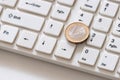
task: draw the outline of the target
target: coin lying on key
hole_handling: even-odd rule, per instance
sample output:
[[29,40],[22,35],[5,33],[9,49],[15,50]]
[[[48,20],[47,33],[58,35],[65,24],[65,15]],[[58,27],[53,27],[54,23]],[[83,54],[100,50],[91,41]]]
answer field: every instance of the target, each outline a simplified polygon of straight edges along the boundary
[[75,23],[70,23],[72,24],[68,25],[65,31],[65,35],[68,41],[72,42],[73,43],[80,43],[84,41],[88,38],[89,34],[89,30],[88,26],[85,25],[85,24],[78,22],[73,22]]

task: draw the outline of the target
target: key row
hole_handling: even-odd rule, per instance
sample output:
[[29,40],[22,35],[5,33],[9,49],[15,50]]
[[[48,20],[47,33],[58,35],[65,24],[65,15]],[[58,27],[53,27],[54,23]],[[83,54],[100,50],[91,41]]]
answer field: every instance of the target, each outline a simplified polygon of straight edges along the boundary
[[[3,12],[1,19],[2,21],[8,23],[13,24],[17,26],[19,26],[30,29],[37,31],[40,31],[44,23],[45,19],[43,17],[39,17],[31,14],[29,14],[15,10],[9,9],[5,9]],[[65,21],[67,18],[70,12],[70,8],[68,8],[58,5],[59,6],[55,7],[55,10],[54,10],[52,15],[51,16],[52,18],[61,20]],[[63,8],[64,10],[65,11],[62,10]]]
[[[1,5],[9,6],[9,7],[14,7],[16,4],[17,3],[17,0],[14,0],[12,2],[10,0],[0,0],[0,3]],[[57,0],[60,3],[65,5],[72,6],[74,4],[75,0]],[[43,2],[39,0],[35,0],[31,2],[31,0],[26,0],[27,3],[31,3],[31,6],[32,4],[35,4],[34,6],[38,6],[38,5],[35,5],[38,4],[39,2]],[[20,0],[20,4],[25,2],[24,0]],[[54,1],[54,0],[46,0],[46,3],[47,1]],[[41,5],[44,5],[44,3],[43,4],[40,3]],[[35,2],[38,2],[38,3]],[[45,2],[45,1],[44,2]],[[25,5],[25,4],[24,5]]]
[[88,47],[84,47],[84,48],[80,56],[79,62],[85,64],[89,65],[94,66],[97,61],[99,55],[100,55],[100,59],[98,61],[98,65],[97,66],[101,69],[107,70],[110,71],[114,71],[117,65],[119,58],[119,56],[115,54],[107,52],[108,51],[104,51],[100,53],[101,52],[97,49],[92,48]]
[[[13,43],[15,40],[17,36],[18,35],[18,37],[16,41],[16,45],[24,48],[32,49],[34,46],[36,42],[35,50],[36,48],[36,51],[48,54],[51,54],[53,51],[56,45],[57,41],[57,39],[52,37],[47,36],[43,34],[39,36],[38,35],[37,33],[25,30],[21,30],[20,32],[19,31],[17,27],[10,26],[6,25],[2,26],[1,25],[0,37],[0,41],[4,42]],[[55,52],[55,56],[56,56],[66,59],[71,59],[73,55],[76,48],[76,44],[73,44],[66,41],[59,41],[58,44],[59,44],[56,49]],[[98,58],[100,51],[97,49],[92,48],[88,47],[84,47],[84,48],[79,59],[79,62],[82,63],[89,65],[94,66]],[[114,71],[116,65],[118,60],[119,56],[115,55],[116,54],[111,54],[104,52],[103,53],[100,59],[98,67],[111,71]],[[109,50],[113,49],[115,51],[119,51],[120,49],[116,49],[119,45],[118,43],[120,40],[117,40],[120,38],[113,38],[113,36],[110,40],[110,43],[108,42],[109,43],[107,47],[108,51]],[[38,41],[36,44],[37,39],[38,37]],[[110,61],[111,63],[108,62]],[[19,34],[17,33],[19,32],[19,33]],[[118,42],[115,42],[116,41]]]
[[[20,0],[18,6],[16,7],[20,10],[23,10],[24,11],[33,13],[38,14],[44,16],[48,16],[48,13],[49,15],[51,8],[52,10],[52,3],[50,2],[39,0]],[[52,14],[51,15],[52,18],[57,19],[62,21],[66,21],[70,13],[70,7],[64,6],[66,5],[57,4],[55,5],[54,5]],[[15,4],[17,0],[13,0],[15,1],[9,3],[9,0],[0,0],[1,1],[0,4],[2,4],[6,5],[6,3],[11,5],[7,5],[9,6],[12,5],[11,8],[14,4],[15,6]],[[65,4],[64,3],[67,5],[74,5],[72,4],[76,1],[74,0],[70,0],[69,2],[65,1],[58,0],[58,4],[59,3]],[[4,12],[3,14],[5,14]]]
[[[118,4],[108,1],[104,0],[106,1],[102,1],[100,7],[101,5],[99,12],[102,16],[103,15],[110,17],[114,17],[116,15],[118,8]],[[83,0],[82,3],[81,9],[86,10],[92,12],[96,12],[98,7],[100,3],[100,0]]]
[[[22,30],[19,32],[19,29],[16,27],[5,25],[1,26],[3,25],[1,23],[0,27],[1,25],[0,29],[1,27],[0,32],[0,41],[6,42],[8,43],[12,43],[10,44],[14,43],[15,40],[17,36],[18,35],[17,45],[21,46],[22,47],[29,48],[27,49],[32,49],[35,43],[38,36],[38,34],[34,32],[23,30]],[[90,36],[87,41],[87,44],[91,46],[93,46],[97,48],[101,48],[103,45],[106,39],[106,35],[95,31],[91,31]],[[106,46],[106,50],[111,51],[118,53],[120,53],[120,45],[119,43],[120,39],[117,37],[111,35],[111,36],[108,37],[108,41]],[[48,45],[43,48],[41,47],[36,48],[38,49],[36,50],[44,50],[44,51],[41,51],[46,53],[48,52],[45,52],[45,49],[47,50],[47,49],[51,48],[49,49],[53,49],[55,45],[56,41],[54,38],[54,40],[49,38],[49,35],[47,39],[47,37],[40,37],[39,41],[40,40],[41,41],[37,44],[45,45],[46,42],[47,44]],[[59,31],[59,33],[62,28],[62,26],[60,27],[59,25],[60,29],[60,30],[58,30],[58,27],[57,29],[53,27],[53,30],[52,31],[51,28],[51,25],[50,28],[47,27],[49,26],[46,27],[48,31],[49,30],[51,30],[51,31],[49,31],[47,32],[46,29],[42,32],[44,32],[52,35],[52,33],[55,37],[55,33],[57,35],[59,34],[56,31]],[[66,48],[63,48],[63,51],[65,50],[67,51],[69,52],[65,55],[69,55],[70,57],[68,58],[69,60],[74,52],[74,50],[72,51],[68,51],[71,50],[73,49],[71,47],[68,48],[71,48],[71,49],[66,50]],[[65,52],[58,51],[60,54],[59,56],[63,53]],[[65,47],[65,44],[68,44],[67,40],[66,43],[65,42],[64,45]],[[49,53],[50,54],[52,50],[50,50]],[[56,30],[54,33],[53,31],[54,30],[55,30]],[[71,46],[73,47],[76,45],[72,46],[74,45]],[[19,35],[17,34],[19,33]],[[59,46],[61,46],[60,44]]]

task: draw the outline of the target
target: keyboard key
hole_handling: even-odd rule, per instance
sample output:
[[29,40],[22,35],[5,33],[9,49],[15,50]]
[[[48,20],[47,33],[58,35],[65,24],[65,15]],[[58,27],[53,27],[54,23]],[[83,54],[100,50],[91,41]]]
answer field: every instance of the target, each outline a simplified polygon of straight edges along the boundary
[[94,29],[100,31],[104,32],[108,32],[110,28],[112,23],[112,19],[98,15],[98,17],[97,15],[94,19],[93,26]]
[[119,66],[118,72],[120,75],[120,68]]
[[102,47],[106,37],[106,35],[98,32],[92,31],[91,31],[89,39],[87,40],[87,44],[95,47],[100,48]]
[[99,59],[98,66],[99,68],[104,69],[110,71],[114,71],[118,61],[119,57],[119,56],[114,54],[108,53],[104,51],[101,56],[100,61]]
[[120,0],[111,0],[109,1],[113,1],[119,3],[120,3]]
[[18,7],[19,9],[31,12],[38,14],[40,14],[46,16],[48,15],[48,11],[49,12],[52,5],[50,2],[38,0],[20,0]]
[[54,48],[57,41],[57,39],[55,38],[44,35],[43,35],[41,36],[40,36],[37,44],[36,49],[38,52],[42,52],[47,54],[51,54]]
[[16,37],[18,32],[18,28],[16,27],[11,26],[7,25],[3,25],[5,26],[1,26],[0,33],[0,41],[6,42],[9,43],[13,43]]
[[93,64],[94,66],[97,59],[99,54],[99,50],[92,48],[88,47],[84,47],[84,48],[80,56],[79,62],[82,63],[93,66]]
[[45,0],[48,1],[56,1],[54,0]]
[[57,0],[58,2],[65,5],[72,6],[74,4],[75,0]]
[[70,8],[65,6],[60,5],[56,5],[52,13],[51,17],[55,19],[61,20],[62,21],[66,21],[70,13]]
[[115,21],[113,25],[113,29],[112,33],[115,35],[119,36],[120,38],[120,21],[118,20],[116,21]]
[[60,57],[66,59],[71,59],[73,54],[76,47],[76,45],[68,42],[66,41],[60,41],[58,44],[58,46],[55,53],[55,56]]
[[106,47],[107,50],[115,52],[120,53],[120,38],[112,36],[110,36],[109,40]]
[[19,26],[30,29],[38,31],[40,31],[41,28],[44,22],[44,18],[32,15],[24,13],[14,10],[10,9],[6,9],[6,11],[5,9],[1,18],[3,22],[5,22]]
[[48,20],[47,22],[46,20],[45,28],[44,32],[47,34],[49,34],[55,36],[59,36],[63,28],[63,23],[53,20]]
[[0,6],[0,14],[2,12],[3,8],[4,7]]
[[106,16],[113,17],[115,16],[118,9],[118,4],[106,1],[104,1],[100,10],[100,13]]
[[0,0],[0,4],[3,5],[11,7],[14,7],[17,1],[18,0]]
[[37,38],[37,33],[31,32],[32,31],[22,30],[22,32],[21,30],[18,38],[17,43],[18,46],[30,49],[32,49],[34,45]]
[[117,15],[115,20],[113,21],[120,20],[120,13],[119,15],[120,11],[119,9],[118,11],[118,15]]
[[92,11],[90,12],[95,12],[100,2],[100,0],[83,0],[82,3],[82,4],[81,8],[85,10]]
[[80,10],[80,11],[75,14],[72,18],[74,18],[74,21],[77,22],[81,22],[87,25],[88,26],[89,26],[93,18],[93,14]]

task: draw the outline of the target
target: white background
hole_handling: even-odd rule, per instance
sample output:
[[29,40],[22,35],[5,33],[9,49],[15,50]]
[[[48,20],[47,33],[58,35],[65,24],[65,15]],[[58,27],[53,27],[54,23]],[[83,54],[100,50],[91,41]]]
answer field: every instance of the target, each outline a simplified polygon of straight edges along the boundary
[[45,62],[38,60],[30,58],[23,56],[13,53],[7,52],[0,50],[0,80],[107,80],[109,79],[105,79],[98,77],[92,75],[77,71],[69,69],[59,66]]

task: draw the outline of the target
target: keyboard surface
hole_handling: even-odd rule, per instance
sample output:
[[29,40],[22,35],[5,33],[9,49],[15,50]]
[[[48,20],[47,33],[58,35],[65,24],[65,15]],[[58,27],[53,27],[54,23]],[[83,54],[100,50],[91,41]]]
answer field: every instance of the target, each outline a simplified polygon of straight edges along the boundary
[[[119,12],[120,1],[118,0],[0,0],[0,49],[2,49],[23,55],[53,63],[63,66],[93,74],[115,80],[116,79],[120,80],[120,63],[119,59],[120,53],[120,14],[119,16],[120,10]],[[66,39],[65,34],[65,30],[69,24],[74,23],[74,22],[78,22],[87,25],[90,31],[90,34],[87,40],[82,43],[76,44],[70,42]]]

